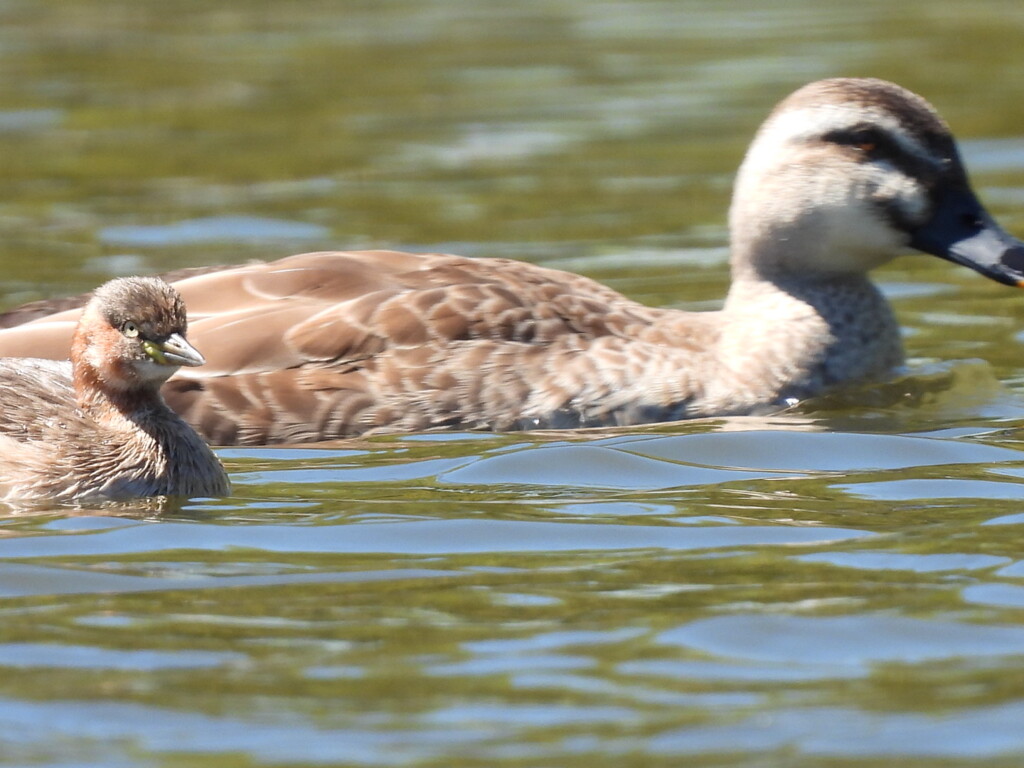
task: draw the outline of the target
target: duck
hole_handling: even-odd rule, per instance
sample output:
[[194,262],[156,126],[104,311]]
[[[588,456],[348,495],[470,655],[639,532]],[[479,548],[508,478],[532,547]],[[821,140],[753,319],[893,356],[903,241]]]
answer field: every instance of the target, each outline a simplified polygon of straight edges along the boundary
[[[695,311],[644,306],[587,277],[514,260],[376,250],[306,253],[268,262],[202,268],[174,274],[174,285],[190,305],[193,335],[209,353],[203,369],[184,368],[162,388],[166,402],[208,440],[219,445],[306,443],[361,435],[458,428],[472,430],[572,429],[758,413],[814,397],[839,386],[885,378],[904,361],[898,319],[868,273],[911,249],[957,263],[999,283],[1020,287],[1024,278],[1024,244],[1001,228],[973,193],[952,132],[926,99],[894,83],[869,78],[830,78],[805,85],[781,101],[758,129],[736,176],[729,216],[731,282],[721,310]],[[57,357],[67,348],[82,298],[29,304],[0,317],[0,355],[35,349]]]
[[231,488],[223,466],[204,440],[164,402],[159,389],[179,367],[196,367],[206,362],[200,352],[186,340],[187,314],[181,295],[162,279],[150,277],[127,277],[109,281],[96,290],[80,314],[70,345],[69,361],[8,357],[0,360],[0,498],[5,502],[87,502],[122,501],[152,496],[207,497],[227,495]]

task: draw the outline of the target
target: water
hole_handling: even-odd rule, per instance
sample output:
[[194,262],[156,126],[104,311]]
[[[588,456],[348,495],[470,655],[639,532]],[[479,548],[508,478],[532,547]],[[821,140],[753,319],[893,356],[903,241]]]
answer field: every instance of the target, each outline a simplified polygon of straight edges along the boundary
[[[780,414],[606,431],[509,435],[449,434],[384,437],[322,446],[220,450],[237,490],[228,500],[0,512],[0,765],[7,766],[632,766],[1018,766],[1024,758],[1024,451],[1024,306],[1018,293],[937,259],[908,255],[877,275],[907,331],[908,371],[889,383],[852,389]],[[1024,235],[1024,82],[1018,75],[1024,6],[1009,0],[884,2],[557,0],[503,4],[442,0],[198,4],[189,0],[37,1],[0,4],[0,258],[4,305],[91,288],[111,276],[341,247],[391,247],[517,258],[586,273],[646,302],[697,309],[718,307],[727,285],[725,218],[731,177],[754,130],[774,102],[805,81],[839,73],[888,77],[927,95],[956,129],[981,196],[1011,231]]]

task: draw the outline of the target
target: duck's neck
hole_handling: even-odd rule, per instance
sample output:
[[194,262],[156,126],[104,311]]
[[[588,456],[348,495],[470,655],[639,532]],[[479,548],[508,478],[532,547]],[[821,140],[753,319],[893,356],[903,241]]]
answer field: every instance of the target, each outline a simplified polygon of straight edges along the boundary
[[814,396],[833,384],[881,377],[903,361],[898,325],[887,301],[866,275],[849,275],[811,279],[781,275],[766,277],[747,272],[738,274],[732,284],[725,305],[726,322],[720,353],[741,380],[756,381],[775,391],[776,400]]

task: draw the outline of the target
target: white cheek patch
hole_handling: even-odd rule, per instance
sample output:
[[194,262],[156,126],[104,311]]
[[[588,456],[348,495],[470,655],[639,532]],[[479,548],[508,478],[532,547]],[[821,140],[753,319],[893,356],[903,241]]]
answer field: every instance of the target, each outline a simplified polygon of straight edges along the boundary
[[836,185],[834,197],[816,209],[823,231],[829,232],[830,262],[839,271],[866,271],[887,261],[906,244],[907,235],[893,225],[883,208],[895,207],[902,219],[909,222],[921,222],[926,218],[930,204],[924,187],[892,164],[884,161],[857,165],[861,177],[851,184]]
[[904,245],[904,237],[882,220],[879,213],[863,206],[853,205],[847,207],[838,215],[832,216],[829,221],[830,262],[839,271],[866,271],[890,260],[894,252]]
[[929,213],[930,203],[928,196],[921,184],[901,172],[890,163],[882,161],[875,164],[878,169],[875,173],[875,196],[888,203],[896,205],[905,221],[916,222],[923,222]]

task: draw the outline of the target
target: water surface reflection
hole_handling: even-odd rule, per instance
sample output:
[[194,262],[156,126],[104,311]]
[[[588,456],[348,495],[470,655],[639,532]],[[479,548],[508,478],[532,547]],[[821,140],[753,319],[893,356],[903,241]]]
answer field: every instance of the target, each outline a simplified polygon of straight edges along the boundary
[[[558,766],[715,764],[725,766],[1016,765],[1023,755],[1021,658],[1024,582],[1021,449],[1024,313],[1019,294],[935,259],[906,256],[878,275],[906,330],[909,366],[894,382],[846,391],[779,415],[568,434],[434,434],[311,447],[222,450],[238,492],[230,499],[96,509],[40,508],[0,510],[0,765],[261,765]],[[1006,0],[881,2],[578,2],[467,3],[462,0],[282,4],[252,0],[226,8],[174,2],[7,3],[0,10],[0,57],[9,75],[0,85],[0,246],[5,304],[90,289],[112,275],[265,258],[324,248],[394,247],[518,258],[585,273],[648,303],[698,309],[719,307],[727,282],[726,215],[731,178],[752,132],[775,100],[807,80],[838,74],[886,76],[930,97],[958,133],[981,196],[1010,230],[1022,234],[1024,83],[1017,75],[1024,6]]]

